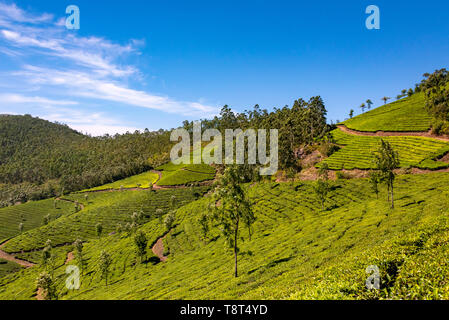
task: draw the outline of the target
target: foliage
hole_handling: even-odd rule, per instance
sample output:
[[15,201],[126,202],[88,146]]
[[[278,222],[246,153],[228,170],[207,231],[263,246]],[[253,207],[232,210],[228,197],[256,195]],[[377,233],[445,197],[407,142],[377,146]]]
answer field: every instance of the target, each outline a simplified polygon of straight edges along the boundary
[[55,286],[53,278],[49,273],[44,272],[39,275],[39,276],[37,280],[37,287],[40,292],[41,290],[41,295],[44,300],[57,300],[58,296],[57,295]]
[[103,279],[105,279],[106,287],[108,284],[108,280],[110,272],[110,267],[112,263],[112,259],[110,254],[107,251],[103,250],[100,255],[99,262],[99,268],[102,280]]
[[145,234],[141,231],[139,231],[134,237],[134,241],[136,249],[136,252],[139,258],[140,258],[140,262],[144,261],[147,251],[148,240]]
[[239,228],[241,223],[245,224],[249,229],[255,221],[254,213],[251,207],[251,204],[244,190],[240,184],[242,182],[237,165],[231,165],[226,168],[223,175],[218,182],[217,187],[215,190],[213,201],[215,202],[213,214],[215,219],[220,226],[224,236],[227,240],[229,247],[233,248],[235,261],[235,277],[238,277],[238,265],[237,255],[239,251],[238,243],[239,235]]
[[0,143],[2,147],[0,151],[0,181],[6,185],[0,186],[0,200],[12,204],[19,201],[35,200],[57,196],[62,188],[67,192],[80,190],[93,187],[125,178],[145,171],[150,168],[149,158],[154,155],[163,155],[168,161],[168,153],[172,144],[169,140],[169,131],[162,130],[155,132],[138,132],[112,136],[92,137],[83,135],[64,125],[50,122],[29,116],[0,115]]
[[403,99],[384,105],[362,114],[347,120],[343,124],[351,129],[361,131],[369,131],[373,132],[380,131],[395,131],[399,132],[410,131],[429,131],[432,120],[432,116],[427,113],[425,106],[425,97],[423,93],[419,93]]
[[[448,163],[433,160],[449,152],[449,143],[442,141],[429,138],[408,136],[390,136],[381,138],[388,143],[398,152],[400,164],[399,167],[415,167],[423,169],[441,169],[449,167]],[[337,144],[344,146],[321,163],[328,163],[330,169],[336,170],[347,169],[374,169],[374,157],[373,153],[377,150],[380,143],[381,137],[369,136],[360,136],[347,134],[337,129],[332,134]]]
[[375,161],[376,169],[380,178],[380,181],[384,181],[387,185],[389,192],[391,192],[391,208],[394,209],[394,181],[397,175],[393,172],[399,165],[399,159],[398,154],[392,147],[389,143],[381,139],[381,144],[378,150],[375,154]]

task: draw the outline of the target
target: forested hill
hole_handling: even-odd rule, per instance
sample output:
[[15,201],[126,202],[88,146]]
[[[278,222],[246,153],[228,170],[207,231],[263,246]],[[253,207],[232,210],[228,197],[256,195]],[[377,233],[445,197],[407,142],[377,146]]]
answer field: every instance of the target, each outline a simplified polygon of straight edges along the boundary
[[170,147],[169,132],[162,130],[155,132],[138,132],[121,135],[98,137],[90,137],[77,132],[65,125],[54,123],[27,115],[23,116],[0,115],[0,205],[4,206],[17,202],[45,198],[60,194],[62,189],[68,192],[99,185],[117,180],[149,169],[152,165],[156,166],[167,160]]

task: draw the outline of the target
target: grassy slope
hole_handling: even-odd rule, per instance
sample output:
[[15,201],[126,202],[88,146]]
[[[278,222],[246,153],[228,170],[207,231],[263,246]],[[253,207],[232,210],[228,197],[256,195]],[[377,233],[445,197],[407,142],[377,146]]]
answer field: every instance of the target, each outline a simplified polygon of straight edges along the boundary
[[152,172],[147,172],[137,175],[108,184],[107,184],[84,191],[94,191],[101,190],[116,189],[120,189],[121,187],[126,188],[137,188],[139,184],[141,188],[148,188],[150,181],[153,185],[159,178],[159,174]]
[[214,179],[216,171],[213,167],[205,164],[186,164],[174,165],[173,163],[169,163],[156,168],[162,171],[162,178],[157,184],[161,186],[166,186],[183,185],[195,182],[200,182]]
[[26,203],[26,204],[3,208],[0,209],[0,242],[7,239],[19,235],[19,224],[23,222],[24,232],[31,230],[38,227],[42,226],[44,217],[49,213],[51,220],[55,220],[65,214],[74,211],[74,205],[70,203],[61,201],[57,201],[55,209],[53,199],[39,201]]
[[1,259],[0,260],[0,278],[1,278],[11,273],[13,273],[21,270],[22,268],[21,266],[13,262],[8,261]]
[[[178,209],[176,227],[165,240],[166,249],[170,254],[167,263],[136,264],[132,238],[125,234],[108,236],[86,243],[85,252],[89,262],[80,290],[68,292],[64,288],[65,268],[57,269],[58,287],[64,299],[181,299],[230,298],[267,299],[290,298],[365,298],[371,296],[364,287],[366,277],[365,268],[372,264],[378,264],[383,276],[385,289],[384,297],[405,298],[404,283],[409,286],[407,292],[415,292],[417,298],[436,293],[439,298],[449,298],[448,285],[441,277],[441,271],[448,270],[449,262],[446,246],[448,225],[440,219],[447,217],[449,173],[397,177],[396,209],[390,210],[382,192],[380,201],[370,194],[368,182],[364,179],[334,182],[334,187],[326,204],[327,211],[320,211],[313,195],[311,183],[260,184],[250,189],[257,217],[252,241],[242,242],[240,254],[240,278],[232,278],[232,255],[215,229],[208,242],[201,238],[197,219],[206,209],[207,197]],[[39,266],[0,279],[0,299],[21,298],[28,299],[34,296],[34,280],[40,270]],[[112,253],[113,260],[111,284],[106,288],[99,278],[97,260],[103,248]],[[153,219],[141,228],[153,242],[164,233],[164,229]],[[430,277],[431,281],[422,284],[419,279],[420,270]],[[247,238],[246,231],[242,230],[241,236]],[[387,283],[386,272],[392,280]],[[426,230],[417,233],[416,228]],[[62,253],[59,261],[64,261]]]
[[3,248],[3,250],[10,253],[23,251],[29,251],[43,248],[48,239],[52,240],[53,245],[62,245],[73,242],[77,239],[88,240],[96,237],[96,224],[101,223],[103,227],[103,234],[107,234],[116,230],[118,224],[124,225],[131,221],[131,216],[133,212],[143,211],[144,217],[144,221],[148,221],[153,218],[156,209],[161,209],[166,213],[168,212],[172,195],[175,196],[175,206],[179,207],[195,199],[207,189],[203,187],[191,189],[161,190],[156,192],[144,191],[130,191],[95,193],[90,194],[87,202],[83,194],[77,194],[67,197],[85,205],[85,209],[78,212],[66,215],[38,229],[34,229],[16,237],[6,244]]
[[[390,142],[393,147],[399,154],[399,158],[401,167],[416,167],[424,169],[437,169],[449,167],[449,163],[434,161],[432,160],[449,152],[449,143],[429,138],[419,137],[392,136],[388,137],[382,137],[385,140]],[[328,164],[331,169],[369,169],[374,167],[373,160],[374,160],[373,153],[379,148],[381,137],[364,136],[359,136],[347,134],[338,129],[332,132],[332,133],[337,144],[344,145],[341,149],[323,161]]]
[[426,111],[424,107],[424,93],[419,93],[414,95],[377,108],[343,122],[348,128],[360,131],[428,131],[430,128],[431,118]]

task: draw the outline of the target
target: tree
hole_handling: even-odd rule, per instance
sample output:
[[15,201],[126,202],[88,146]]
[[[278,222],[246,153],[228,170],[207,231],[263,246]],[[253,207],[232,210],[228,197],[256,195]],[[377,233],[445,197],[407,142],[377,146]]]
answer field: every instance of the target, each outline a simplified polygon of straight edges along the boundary
[[43,250],[42,251],[41,257],[42,263],[46,267],[49,261],[52,257],[51,248],[52,250],[51,246],[47,246],[49,245],[45,246]]
[[167,231],[170,231],[176,218],[175,215],[175,211],[171,211],[171,212],[167,214],[164,220],[164,224],[166,228]]
[[163,217],[164,213],[162,209],[157,209],[155,212],[156,217],[159,219],[159,223],[162,224],[163,222]]
[[111,263],[112,265],[112,260],[111,255],[107,252],[103,250],[100,255],[99,266],[100,271],[101,279],[105,279],[106,285],[107,287],[108,283],[108,281],[110,270],[109,270]]
[[378,198],[379,190],[378,186],[381,181],[380,182],[380,177],[377,171],[371,171],[369,176],[369,180],[372,192],[376,194],[377,200]]
[[103,230],[103,226],[99,223],[97,223],[96,226],[96,233],[99,239],[101,237]]
[[354,114],[354,110],[352,108],[349,113],[349,117],[352,118],[353,118]]
[[323,212],[325,208],[324,206],[329,190],[328,182],[321,180],[323,179],[318,179],[314,187],[314,191],[321,205]]
[[202,214],[198,220],[199,223],[201,227],[201,232],[204,240],[207,240],[208,235],[209,231],[209,218],[207,214]]
[[43,221],[43,225],[48,225],[48,222],[49,224],[51,218],[50,215],[51,214],[46,214],[48,215],[44,216]]
[[73,245],[75,250],[75,256],[77,263],[81,268],[82,271],[84,271],[85,261],[83,255],[83,244],[81,240],[79,239],[77,239],[74,243]]
[[136,249],[136,253],[140,259],[141,264],[144,261],[143,258],[146,258],[147,248],[148,240],[145,234],[141,231],[139,231],[134,237],[134,241]]
[[255,219],[252,208],[245,191],[241,186],[242,180],[237,165],[231,165],[226,167],[223,174],[218,181],[214,194],[213,200],[215,205],[212,206],[214,218],[220,226],[229,246],[233,248],[235,269],[234,275],[238,278],[238,254],[239,250],[238,243],[240,227],[241,223],[245,223],[249,227],[254,223]]
[[385,141],[381,138],[381,144],[378,150],[374,155],[375,159],[376,168],[378,171],[382,180],[386,182],[390,195],[391,193],[391,208],[394,209],[394,185],[395,175],[394,171],[399,165],[399,161],[398,152],[394,151],[389,142]]
[[75,211],[75,213],[80,211],[80,206],[78,201],[75,201],[74,205]]
[[41,295],[44,300],[57,300],[57,294],[55,285],[53,279],[53,277],[46,272],[43,272],[38,276],[37,281],[37,287],[38,293],[39,291]]
[[369,110],[370,110],[372,105],[373,105],[373,103],[369,98],[366,102],[368,109]]
[[382,97],[384,98],[380,99],[384,101],[384,104],[386,104],[388,100],[392,99],[389,97]]
[[323,212],[325,208],[324,206],[327,196],[330,190],[329,181],[328,183],[329,177],[329,167],[327,163],[323,163],[319,169],[318,174],[318,178],[314,187],[314,191],[321,205]]
[[445,69],[440,69],[431,74],[425,74],[426,79],[422,83],[423,89],[425,90],[426,102],[426,107],[430,114],[431,114],[437,119],[445,121],[449,121],[449,90],[447,87],[449,80],[449,72]]
[[176,199],[176,198],[173,194],[170,199],[170,209],[173,210],[175,209]]
[[360,106],[361,110],[362,108],[362,113],[364,113],[366,107],[365,103],[362,103]]
[[407,92],[408,97],[411,97],[414,93],[413,89],[411,87]]

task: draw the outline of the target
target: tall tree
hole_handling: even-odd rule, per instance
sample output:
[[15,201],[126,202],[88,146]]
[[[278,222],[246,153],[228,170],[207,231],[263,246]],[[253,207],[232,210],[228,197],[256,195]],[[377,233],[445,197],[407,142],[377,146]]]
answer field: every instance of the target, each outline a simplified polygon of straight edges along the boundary
[[349,113],[349,117],[352,119],[354,115],[354,111],[352,108]]
[[368,109],[369,110],[370,110],[372,105],[373,105],[373,102],[369,99],[368,98],[366,102]]
[[40,291],[41,297],[45,300],[57,300],[58,296],[57,297],[56,287],[52,276],[46,272],[42,272],[38,277],[37,282],[37,288],[39,293]]
[[392,99],[390,97],[386,97],[386,96],[381,99],[382,100],[384,101],[384,104],[386,104],[388,100]]
[[105,279],[106,286],[108,285],[108,281],[110,270],[110,266],[112,263],[112,259],[110,254],[104,250],[103,250],[100,255],[99,263],[100,275],[102,279]]
[[386,183],[390,193],[391,197],[391,208],[394,209],[394,185],[395,175],[394,171],[399,165],[399,159],[398,154],[392,147],[389,142],[385,141],[381,138],[381,144],[378,150],[374,155],[375,159],[376,168],[378,171],[382,180]]
[[366,107],[365,103],[362,103],[360,106],[360,107],[362,111],[363,114],[364,112]]
[[139,231],[134,237],[134,242],[136,249],[136,254],[137,254],[139,258],[141,263],[143,262],[145,257],[146,257],[148,240],[145,234],[141,231]]
[[426,107],[429,112],[437,119],[445,121],[449,121],[449,89],[446,87],[449,82],[449,72],[445,69],[440,69],[431,74],[425,74],[426,79],[422,83],[423,89],[425,90],[426,102]]
[[80,267],[81,271],[84,272],[84,270],[86,262],[84,259],[83,254],[83,245],[82,240],[78,239],[73,244],[75,251],[75,256],[77,263]]
[[247,227],[251,227],[255,220],[255,216],[248,198],[245,191],[241,186],[242,181],[239,170],[238,165],[229,165],[225,170],[218,182],[215,191],[213,199],[215,205],[212,206],[214,218],[220,226],[229,246],[233,248],[235,269],[235,277],[238,277],[238,254],[239,250],[238,243],[240,227],[242,223],[247,224]]

